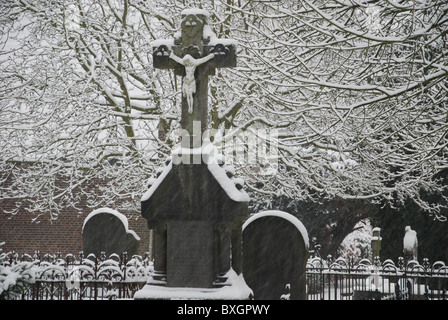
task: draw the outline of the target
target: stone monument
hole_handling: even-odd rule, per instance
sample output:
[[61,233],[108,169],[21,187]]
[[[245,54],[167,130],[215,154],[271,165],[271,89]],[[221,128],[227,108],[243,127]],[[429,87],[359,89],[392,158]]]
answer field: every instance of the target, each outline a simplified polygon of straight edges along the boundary
[[85,219],[82,229],[83,251],[86,256],[92,253],[99,257],[102,251],[108,256],[114,253],[119,255],[126,251],[129,257],[138,253],[140,242],[140,238],[134,231],[129,229],[127,217],[115,210],[107,208],[101,208],[91,212]]
[[253,292],[255,300],[278,300],[287,298],[291,300],[307,300],[306,285],[306,263],[308,259],[309,240],[306,229],[300,221],[291,214],[280,211],[264,211],[251,216],[243,225],[243,267],[245,280]]
[[208,12],[200,9],[189,9],[182,12],[181,30],[172,40],[160,40],[153,42],[153,64],[155,68],[173,69],[176,75],[182,76],[182,103],[181,126],[185,133],[182,137],[181,146],[172,151],[171,158],[167,159],[165,168],[161,169],[157,177],[151,181],[148,191],[143,196],[141,202],[141,211],[154,235],[154,270],[146,286],[134,295],[134,299],[248,299],[251,291],[247,286],[242,275],[241,229],[243,220],[246,216],[249,198],[244,191],[240,180],[233,178],[231,169],[227,168],[222,158],[212,144],[202,140],[202,134],[208,127],[208,109],[207,105],[208,77],[214,74],[215,68],[232,67],[236,66],[236,41],[216,38],[208,24]]

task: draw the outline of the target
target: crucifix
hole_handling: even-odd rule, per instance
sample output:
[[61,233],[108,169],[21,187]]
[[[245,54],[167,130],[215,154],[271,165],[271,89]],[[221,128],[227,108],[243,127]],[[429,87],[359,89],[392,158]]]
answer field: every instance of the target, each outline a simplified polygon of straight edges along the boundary
[[182,90],[183,97],[187,98],[188,109],[188,113],[192,114],[193,110],[194,101],[193,96],[196,92],[196,88],[195,71],[198,66],[206,62],[214,57],[214,53],[211,53],[205,57],[198,59],[193,58],[189,53],[182,58],[180,58],[172,53],[171,52],[169,57],[178,63],[185,67],[185,75],[183,79]]
[[199,145],[193,145],[192,141],[201,142],[201,136],[208,126],[208,77],[215,74],[215,68],[236,67],[236,41],[217,38],[208,24],[209,12],[199,9],[187,9],[182,12],[181,32],[175,35],[174,40],[159,40],[153,42],[153,67],[161,69],[174,69],[175,75],[182,75],[182,100],[181,127],[193,138],[189,147],[199,147]]

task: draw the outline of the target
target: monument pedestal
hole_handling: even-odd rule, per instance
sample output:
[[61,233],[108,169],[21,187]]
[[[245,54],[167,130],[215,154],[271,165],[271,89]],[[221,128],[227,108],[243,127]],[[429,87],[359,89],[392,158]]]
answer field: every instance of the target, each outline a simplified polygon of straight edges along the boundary
[[145,286],[134,295],[134,299],[139,300],[222,300],[248,300],[252,295],[252,291],[245,282],[242,274],[237,275],[235,271],[232,269],[225,274],[226,282],[222,283],[220,287],[212,288],[182,287],[173,287],[163,286],[160,282],[150,278]]
[[[216,149],[209,144],[206,148],[181,148],[174,150],[170,161],[142,198],[142,215],[147,219],[149,228],[154,229],[154,271],[146,286],[135,295],[135,299],[249,299],[251,291],[245,283],[242,274],[242,220],[247,217],[247,205],[249,198],[240,185],[240,179],[233,180],[233,169],[226,167]],[[194,158],[196,163],[189,163]]]

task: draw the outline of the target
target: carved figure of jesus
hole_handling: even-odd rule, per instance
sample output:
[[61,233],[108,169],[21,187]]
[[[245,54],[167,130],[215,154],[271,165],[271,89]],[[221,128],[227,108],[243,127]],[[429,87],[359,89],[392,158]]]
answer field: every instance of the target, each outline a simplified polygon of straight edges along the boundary
[[184,66],[186,74],[184,78],[183,77],[182,92],[183,96],[187,98],[188,108],[188,112],[191,114],[193,111],[193,96],[196,92],[196,83],[194,74],[197,67],[202,64],[208,61],[214,57],[214,54],[212,53],[204,57],[197,59],[193,58],[191,55],[187,54],[182,58],[175,55],[171,52],[169,57],[176,62]]

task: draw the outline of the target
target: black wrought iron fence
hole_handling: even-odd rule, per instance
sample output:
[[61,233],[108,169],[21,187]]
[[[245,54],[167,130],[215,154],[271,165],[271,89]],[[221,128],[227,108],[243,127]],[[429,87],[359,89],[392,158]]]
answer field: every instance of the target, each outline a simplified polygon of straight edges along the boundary
[[[396,265],[391,259],[381,262],[377,258],[373,264],[367,258],[356,263],[341,258],[334,260],[330,257],[326,259],[316,258],[310,258],[307,263],[306,274],[308,300],[345,300],[390,299],[398,300],[415,299],[448,300],[448,266],[443,262],[439,261],[432,264],[425,258],[421,265],[416,261],[405,262],[401,257]],[[93,300],[116,299],[132,299],[135,293],[143,287],[153,269],[153,265],[147,253],[144,257],[137,255],[128,258],[126,252],[120,255],[114,254],[108,257],[103,254],[98,257],[89,254],[86,258],[82,252],[77,256],[70,254],[64,257],[60,254],[41,256],[37,251],[33,256],[25,254],[21,255],[11,251],[5,255],[2,264],[12,266],[25,262],[31,262],[35,280],[23,290],[15,299],[32,300]]]
[[149,259],[147,253],[144,257],[137,255],[128,258],[126,252],[120,255],[114,254],[107,257],[103,253],[98,257],[92,254],[85,257],[82,252],[77,256],[70,254],[64,257],[60,254],[51,255],[47,254],[41,257],[38,251],[32,256],[27,254],[21,255],[11,252],[6,255],[7,259],[2,262],[11,266],[26,261],[33,263],[34,281],[16,298],[24,300],[93,300],[116,299],[132,299],[135,292],[143,287],[147,281],[148,275],[152,270],[152,263]]
[[421,265],[416,261],[404,262],[403,258],[399,258],[397,265],[390,259],[381,263],[377,258],[373,264],[367,258],[355,264],[350,261],[340,258],[333,261],[330,256],[326,259],[313,258],[308,261],[306,270],[308,299],[315,300],[366,300],[370,299],[381,300],[405,300],[409,299],[416,300],[424,299],[433,300],[448,300],[448,267],[441,260],[431,265],[426,258]]

